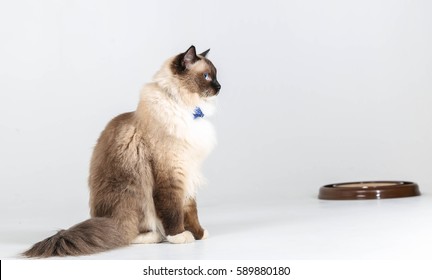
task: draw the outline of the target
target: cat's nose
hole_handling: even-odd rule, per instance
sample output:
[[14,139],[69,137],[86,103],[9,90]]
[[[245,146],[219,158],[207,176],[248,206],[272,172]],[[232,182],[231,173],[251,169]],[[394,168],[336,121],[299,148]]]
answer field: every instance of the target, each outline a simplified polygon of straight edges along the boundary
[[217,80],[214,81],[214,86],[217,91],[220,91],[221,87],[221,86]]

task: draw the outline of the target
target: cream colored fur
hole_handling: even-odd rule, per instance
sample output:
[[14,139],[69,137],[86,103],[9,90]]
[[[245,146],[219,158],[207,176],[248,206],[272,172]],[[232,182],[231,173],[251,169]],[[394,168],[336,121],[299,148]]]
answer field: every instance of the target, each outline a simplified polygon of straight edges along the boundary
[[158,232],[156,231],[151,231],[149,232],[140,234],[130,243],[135,244],[146,244],[159,243],[163,241],[164,240],[164,236]]
[[[150,139],[157,139],[152,148],[161,156],[166,157],[165,161],[177,163],[186,173],[188,183],[185,190],[186,194],[185,199],[195,198],[198,187],[204,185],[206,181],[201,172],[201,163],[216,145],[216,136],[214,127],[207,118],[194,119],[192,114],[196,106],[200,106],[206,116],[211,115],[215,112],[214,97],[210,97],[205,100],[199,97],[197,93],[181,92],[185,90],[179,88],[169,71],[169,59],[149,84],[144,86],[140,95],[140,100],[137,111],[138,119],[145,127]],[[162,225],[155,213],[154,206],[144,205],[147,216],[142,224],[145,229],[158,232],[165,236]],[[184,237],[167,237],[167,240],[173,243],[184,243],[177,240]],[[190,236],[185,236],[185,241],[189,242]],[[152,133],[158,136],[152,138]],[[162,146],[161,143],[170,143]],[[161,141],[162,136],[165,140]]]
[[[214,113],[215,107],[213,104],[215,98],[209,98],[206,101],[199,97],[197,93],[182,92],[184,89],[179,89],[169,72],[169,60],[155,76],[152,82],[146,85],[142,90],[140,96],[140,101],[137,112],[141,119],[149,119],[159,124],[155,128],[154,133],[161,134],[165,134],[164,137],[171,138],[172,147],[163,147],[159,146],[155,143],[154,149],[164,149],[160,153],[171,149],[173,153],[171,156],[173,161],[181,163],[184,169],[188,171],[189,183],[186,190],[189,196],[193,198],[195,197],[197,187],[205,183],[205,180],[200,171],[202,161],[212,150],[216,144],[216,136],[214,127],[207,118],[193,119],[192,114],[196,106],[200,106],[206,116]],[[164,132],[160,131],[160,127],[166,128]],[[167,98],[167,94],[174,98]]]
[[171,243],[177,244],[190,243],[194,241],[195,240],[191,232],[189,231],[185,231],[181,233],[173,236],[167,236],[167,240]]

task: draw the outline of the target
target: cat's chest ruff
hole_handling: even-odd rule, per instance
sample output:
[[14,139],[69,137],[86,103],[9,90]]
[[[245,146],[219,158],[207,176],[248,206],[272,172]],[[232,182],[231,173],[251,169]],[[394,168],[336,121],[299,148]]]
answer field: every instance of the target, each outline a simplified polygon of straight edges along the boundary
[[[159,126],[155,131],[162,130],[170,137],[166,138],[174,145],[164,145],[165,148],[172,148],[176,153],[180,152],[177,148],[182,146],[181,150],[187,153],[190,152],[193,153],[187,156],[197,155],[199,157],[207,155],[216,144],[216,134],[213,126],[206,116],[206,110],[199,111],[194,108],[185,108],[167,100],[155,99],[159,102],[148,102],[150,108],[153,108],[152,114]],[[177,139],[177,143],[171,142],[173,139]],[[159,106],[154,106],[155,103]]]
[[178,126],[177,131],[177,136],[190,144],[192,149],[202,150],[204,152],[209,152],[214,146],[216,142],[216,137],[214,128],[211,122],[204,117],[196,117],[192,115],[186,116],[186,114],[183,118],[182,124]]

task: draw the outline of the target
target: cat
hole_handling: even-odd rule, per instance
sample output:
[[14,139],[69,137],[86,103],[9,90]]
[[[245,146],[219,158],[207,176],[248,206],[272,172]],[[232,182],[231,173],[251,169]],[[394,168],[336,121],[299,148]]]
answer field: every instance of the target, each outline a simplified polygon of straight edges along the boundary
[[94,149],[91,160],[89,177],[91,218],[66,230],[61,230],[54,235],[34,245],[22,255],[29,257],[75,256],[92,254],[135,243],[158,243],[164,241],[172,243],[187,243],[207,238],[208,232],[199,224],[196,200],[196,188],[203,183],[200,167],[203,161],[216,144],[215,129],[205,116],[214,112],[214,100],[221,88],[217,78],[217,70],[211,61],[207,58],[208,50],[200,54],[196,53],[195,47],[191,46],[186,51],[167,60],[153,78],[141,91],[139,104],[135,111],[122,114],[111,120],[101,134]]

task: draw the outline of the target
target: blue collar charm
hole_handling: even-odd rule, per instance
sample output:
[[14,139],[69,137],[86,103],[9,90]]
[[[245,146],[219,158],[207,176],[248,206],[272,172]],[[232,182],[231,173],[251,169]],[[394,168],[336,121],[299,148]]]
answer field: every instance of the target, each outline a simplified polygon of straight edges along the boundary
[[201,109],[199,108],[201,107],[196,107],[194,110],[193,116],[195,118],[193,119],[202,118],[204,117],[204,115]]

